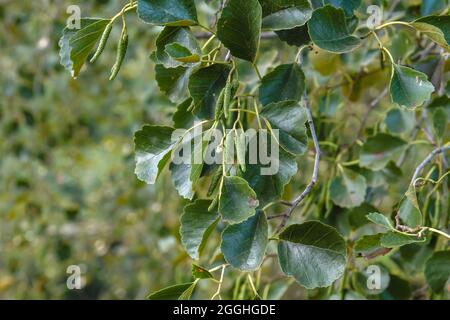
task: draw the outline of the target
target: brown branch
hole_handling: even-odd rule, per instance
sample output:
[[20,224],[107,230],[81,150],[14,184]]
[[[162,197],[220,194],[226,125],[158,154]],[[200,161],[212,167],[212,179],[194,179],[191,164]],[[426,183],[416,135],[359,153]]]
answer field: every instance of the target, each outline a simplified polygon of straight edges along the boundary
[[318,178],[319,167],[321,152],[319,142],[317,136],[309,103],[306,93],[304,95],[304,102],[306,110],[310,132],[314,143],[315,153],[314,167],[311,180],[302,193],[296,198],[292,201],[287,211],[283,214],[278,216],[282,217],[282,220],[276,231],[278,233],[281,229],[285,227],[287,223],[293,212],[298,206],[306,197],[310,193],[317,182]]

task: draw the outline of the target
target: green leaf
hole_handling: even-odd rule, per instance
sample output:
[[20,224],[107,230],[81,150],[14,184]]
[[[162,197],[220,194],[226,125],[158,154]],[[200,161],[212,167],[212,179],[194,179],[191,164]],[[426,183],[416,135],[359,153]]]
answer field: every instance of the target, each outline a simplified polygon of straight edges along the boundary
[[138,17],[145,22],[155,25],[170,26],[189,26],[198,24],[197,13],[194,0],[138,0],[138,5],[137,9]]
[[361,256],[368,260],[375,258],[381,255],[384,255],[391,250],[382,247],[381,242],[382,232],[374,235],[366,235],[357,240],[354,246],[354,250],[353,251],[357,256]]
[[415,235],[408,235],[394,231],[390,231],[386,233],[381,237],[381,245],[384,247],[389,248],[393,248],[398,247],[409,244],[423,242],[427,239],[423,238],[419,238]]
[[[156,40],[156,50],[153,56],[153,60],[158,64],[162,64],[166,68],[174,68],[190,63],[199,62],[201,54],[201,50],[193,33],[186,27],[165,27]],[[193,60],[195,55],[198,60]],[[189,61],[189,57],[192,61]]]
[[222,215],[223,219],[231,223],[239,223],[254,215],[259,204],[257,198],[256,194],[249,185],[247,181],[237,176],[227,176],[223,178],[223,184],[219,201],[219,211]]
[[262,28],[266,30],[274,30],[292,29],[296,27],[302,26],[310,19],[312,12],[311,6],[308,0],[259,0],[262,7]]
[[231,69],[230,65],[215,64],[201,69],[191,75],[189,82],[189,91],[195,105],[195,110],[194,114],[201,119],[209,119],[214,117],[215,109],[220,93],[225,86]]
[[433,127],[435,134],[438,138],[443,139],[447,129],[448,121],[447,117],[447,113],[443,107],[438,107],[433,111],[432,118]]
[[192,274],[194,278],[199,279],[214,279],[214,276],[206,269],[202,267],[195,264],[193,264],[192,267]]
[[447,283],[450,277],[450,251],[440,251],[434,253],[432,257],[426,262],[425,271],[425,277],[428,284],[435,293],[441,293],[444,291],[446,283]]
[[447,51],[450,51],[450,18],[449,14],[444,16],[429,16],[420,18],[411,23],[412,26],[427,36]]
[[329,5],[325,6],[325,7],[314,10],[311,18],[308,23],[308,28],[310,36],[314,44],[320,48],[327,51],[337,53],[343,53],[352,51],[360,45],[360,39],[357,37],[352,35],[348,27],[343,9],[339,8],[335,8]]
[[370,212],[376,212],[377,210],[375,207],[368,203],[362,203],[360,206],[353,208],[348,211],[348,218],[350,226],[355,230],[369,223],[369,222],[366,217],[367,213]]
[[286,42],[288,45],[300,47],[307,44],[311,41],[308,31],[308,29],[306,25],[302,26],[291,29],[285,30],[279,30],[275,32],[278,36],[280,40]]
[[199,144],[194,137],[193,139],[185,142],[178,148],[174,150],[174,154],[184,149],[189,150],[190,146],[191,154],[190,162],[184,161],[180,164],[172,162],[170,165],[170,170],[172,174],[172,180],[180,196],[181,196],[192,201],[194,194],[193,188],[198,181],[201,175],[204,163],[203,158],[207,145],[208,141],[203,141]]
[[305,90],[305,76],[298,64],[294,63],[292,64],[286,64],[278,66],[271,72],[263,77],[259,90],[259,98],[262,104],[266,105],[274,102],[278,102],[290,100],[295,101],[300,101]]
[[309,289],[320,287],[327,287],[342,276],[344,272],[346,264],[346,246],[345,241],[339,233],[332,227],[324,224],[318,221],[311,221],[301,224],[291,225],[282,232],[279,237],[278,252],[280,264],[283,271],[287,276],[293,276],[303,286]]
[[392,108],[387,114],[385,120],[386,125],[389,131],[393,133],[400,133],[407,132],[413,129],[415,124],[415,113],[408,110],[397,108]]
[[180,229],[181,241],[188,254],[195,260],[199,259],[202,244],[208,237],[218,220],[219,216],[218,212],[209,212],[207,208],[211,205],[211,200],[196,200],[195,202],[185,206],[184,211],[181,217],[181,225]]
[[147,125],[135,133],[134,141],[135,145],[135,154],[136,166],[135,173],[139,179],[149,184],[154,184],[159,174],[170,159],[172,150],[178,140],[172,140],[172,134],[175,129],[164,126],[153,126]]
[[376,135],[368,138],[364,144],[360,153],[360,157],[359,159],[361,167],[369,168],[369,169],[377,171],[383,169],[391,160],[395,160],[407,147],[407,143],[403,140],[399,138],[384,133],[380,133]]
[[85,18],[80,21],[81,29],[70,29],[66,27],[62,32],[62,36],[59,41],[60,51],[59,53],[60,57],[60,62],[65,68],[67,70],[71,72],[72,77],[76,78],[89,55],[102,35],[105,29],[111,20],[107,19]]
[[367,219],[376,224],[391,230],[393,230],[395,229],[393,224],[391,220],[387,217],[379,213],[373,212],[374,213],[370,213],[367,215]]
[[179,62],[191,64],[189,63],[196,63],[200,62],[200,56],[201,55],[192,53],[189,49],[177,43],[173,43],[166,46],[166,51],[169,56],[175,60]]
[[295,101],[284,101],[267,105],[261,110],[260,115],[268,121],[273,129],[279,129],[279,144],[287,151],[293,154],[302,154],[307,150],[308,139],[305,124],[307,120],[306,111],[304,107],[299,105],[299,103]]
[[[270,167],[270,165],[264,165],[259,162],[257,164],[247,163],[245,172],[241,172],[240,176],[244,178],[248,182],[250,186],[256,193],[261,207],[271,202],[279,199],[283,193],[285,187],[296,173],[298,169],[296,160],[294,156],[280,148],[279,153],[279,169],[277,173],[273,175],[262,175],[260,171],[264,168]],[[251,143],[257,143],[256,141],[250,142]]]
[[194,282],[191,282],[187,283],[170,286],[168,287],[155,292],[147,296],[147,299],[152,300],[174,300],[179,299],[182,294],[187,290],[190,290],[191,286],[194,285]]
[[194,291],[195,288],[198,282],[199,281],[195,281],[179,296],[178,300],[190,300]]
[[174,123],[174,127],[177,128],[181,128],[188,129],[192,127],[199,119],[195,117],[192,113],[193,112],[188,111],[192,103],[192,100],[190,97],[177,106],[177,110],[176,111],[173,115],[172,119]]
[[225,260],[232,266],[242,271],[250,271],[257,270],[260,266],[263,260],[268,242],[268,224],[264,212],[258,211],[256,214],[245,221],[238,224],[227,226],[222,234],[221,250],[224,255]]
[[405,197],[402,201],[400,206],[399,209],[399,216],[403,224],[411,228],[415,228],[421,226],[422,226],[423,220],[422,214],[419,208],[407,197]]
[[178,103],[188,98],[188,93],[187,91],[189,79],[191,75],[195,69],[193,67],[189,67],[189,68],[181,66],[174,68],[166,68],[160,64],[155,65],[156,80],[161,91],[165,93],[172,102]]
[[334,178],[331,183],[329,190],[331,199],[335,204],[345,208],[352,208],[361,205],[364,201],[366,193],[367,185],[365,177],[351,170],[343,168],[342,175]]
[[390,84],[390,93],[393,102],[401,106],[408,108],[415,108],[421,106],[425,100],[428,100],[435,89],[432,83],[428,81],[427,76],[423,73],[408,67],[395,64],[394,63],[392,76]]
[[344,9],[346,16],[352,16],[355,10],[358,9],[361,4],[361,0],[324,0],[324,4],[329,4],[337,8],[341,8]]
[[229,0],[223,10],[217,26],[217,36],[226,48],[228,48],[233,56],[252,62],[254,62],[258,51],[260,39],[262,12],[261,7],[258,0],[248,0],[244,1],[238,0]]

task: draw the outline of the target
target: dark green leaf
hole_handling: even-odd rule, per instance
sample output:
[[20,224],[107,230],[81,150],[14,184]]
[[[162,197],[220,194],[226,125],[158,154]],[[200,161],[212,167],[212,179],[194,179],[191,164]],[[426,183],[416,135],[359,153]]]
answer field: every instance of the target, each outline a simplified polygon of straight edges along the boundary
[[187,290],[189,290],[194,283],[195,282],[190,282],[188,283],[180,284],[171,286],[160,290],[153,293],[147,296],[147,299],[152,300],[174,300],[179,299],[182,294]]
[[381,238],[383,234],[379,233],[374,235],[366,235],[357,240],[354,246],[354,250],[353,251],[357,256],[361,256],[368,260],[372,259],[385,254],[391,251],[381,246]]
[[266,217],[263,211],[258,211],[254,216],[243,222],[242,223],[227,226],[222,234],[221,250],[226,261],[235,268],[244,271],[252,271],[258,269],[262,263],[268,242],[268,226]]
[[258,51],[260,39],[262,12],[261,7],[258,0],[248,0],[244,1],[238,0],[229,0],[226,5],[218,22],[217,31],[217,35],[219,39],[230,51],[233,56],[252,62],[254,62]]
[[165,68],[162,64],[157,64],[155,68],[156,80],[161,91],[165,93],[172,102],[178,103],[188,98],[188,93],[187,91],[189,79],[191,75],[194,70],[193,67],[186,68],[182,66],[174,68]]
[[277,30],[290,29],[304,25],[310,18],[312,13],[312,9],[308,0],[259,0],[262,7],[262,12],[263,16],[262,23],[262,28],[266,30]]
[[195,105],[195,115],[202,119],[210,119],[214,117],[215,109],[220,93],[225,86],[231,69],[231,67],[227,65],[217,64],[213,64],[213,65],[200,69],[191,76],[189,80],[189,91]]
[[434,253],[432,257],[427,261],[425,269],[425,274],[426,280],[428,284],[435,293],[443,293],[446,284],[450,277],[450,251],[440,251]]
[[181,128],[188,129],[192,127],[198,119],[191,113],[193,112],[188,111],[192,103],[192,99],[188,98],[179,105],[178,104],[176,112],[173,115],[172,119],[174,123],[174,127],[177,128]]
[[60,57],[60,62],[67,70],[71,72],[72,77],[76,78],[89,55],[102,35],[105,29],[111,20],[105,19],[85,18],[80,21],[81,29],[70,29],[66,27],[63,31],[63,34],[59,41],[60,51],[59,53]]
[[268,121],[273,129],[278,129],[279,139],[279,143],[285,150],[294,154],[303,154],[307,148],[308,140],[305,125],[307,118],[305,108],[295,101],[284,101],[267,105],[262,109],[260,114]]
[[245,180],[239,177],[225,176],[227,177],[223,177],[223,184],[219,201],[219,211],[222,215],[223,219],[231,223],[239,223],[246,220],[250,217],[254,215],[259,204],[257,198],[256,194]]
[[276,31],[276,33],[280,39],[280,40],[285,42],[291,46],[295,46],[300,47],[307,44],[311,41],[308,31],[308,29],[306,25],[303,26],[294,28],[293,29],[283,30]]
[[407,144],[404,140],[384,133],[380,133],[367,139],[366,144],[365,142],[360,153],[360,165],[363,167],[368,168],[372,170],[380,170],[384,168],[391,160],[395,160],[407,147]]
[[317,9],[313,12],[312,16],[308,23],[308,28],[311,39],[317,46],[324,50],[337,53],[343,53],[351,51],[360,45],[360,39],[352,35],[348,27],[343,9],[338,9],[328,5],[324,7]]
[[153,126],[147,125],[135,133],[134,144],[135,142],[135,152],[136,166],[135,173],[139,179],[149,184],[154,184],[159,174],[170,159],[172,150],[178,140],[172,139],[173,128],[162,126]]
[[305,90],[305,76],[298,64],[294,63],[295,64],[287,64],[278,66],[271,72],[263,77],[259,90],[259,97],[262,104],[266,105],[274,102],[278,102],[290,100],[295,101],[300,101]]
[[427,36],[447,51],[450,51],[450,18],[449,14],[444,16],[429,16],[420,18],[414,21],[412,24],[417,30],[421,32]]
[[385,120],[386,125],[390,132],[396,133],[400,133],[407,132],[413,129],[415,124],[415,113],[408,110],[404,110],[399,108],[393,108],[387,113]]
[[333,202],[341,207],[348,208],[352,208],[361,205],[364,201],[366,193],[367,186],[366,179],[361,175],[351,170],[343,168],[342,175],[334,178],[330,186],[329,193],[330,191],[330,196]]
[[393,66],[393,72],[390,85],[390,90],[392,101],[397,104],[408,108],[413,108],[420,107],[425,101],[429,99],[431,95],[435,90],[433,84],[429,82],[425,74],[408,67],[395,64]]
[[209,212],[207,208],[211,205],[211,200],[198,200],[193,203],[188,205],[184,208],[184,212],[181,218],[180,234],[182,243],[187,252],[193,259],[198,260],[199,258],[201,245],[206,240],[209,235],[211,226],[215,226],[219,216],[218,212]]
[[202,267],[195,264],[193,264],[192,267],[192,274],[194,278],[199,279],[213,279],[214,277],[208,270]]
[[[187,63],[194,63],[199,61],[201,54],[201,50],[197,42],[195,37],[188,27],[165,27],[156,40],[156,51],[153,58],[157,64],[161,64],[166,68],[173,68],[181,66]],[[198,59],[194,61],[185,61],[190,59],[193,60],[194,55]]]
[[292,225],[283,231],[279,236],[278,253],[281,267],[284,273],[289,276],[294,276],[297,281],[306,288],[311,289],[319,287],[327,287],[342,276],[344,272],[346,264],[346,246],[345,241],[339,233],[334,228],[317,221],[311,221],[298,225]]
[[416,243],[424,242],[426,238],[419,238],[415,235],[408,235],[394,231],[390,231],[386,233],[381,237],[381,245],[384,247],[388,248],[392,248],[401,246],[409,244]]
[[373,212],[374,213],[370,213],[367,215],[367,219],[376,224],[391,230],[394,230],[394,226],[390,218],[387,217],[379,213]]
[[448,124],[447,113],[443,107],[437,107],[433,112],[432,118],[433,126],[434,131],[437,137],[441,139],[443,138],[447,130]]
[[421,226],[422,226],[423,221],[422,214],[419,208],[412,202],[410,200],[407,196],[402,201],[399,210],[399,216],[403,224],[411,228],[415,228]]
[[185,26],[196,25],[198,22],[197,17],[197,13],[194,0],[138,0],[138,6],[137,11],[139,18],[143,20],[144,22],[156,25],[173,26]]
[[337,8],[340,8],[344,9],[346,16],[352,16],[354,11],[354,10],[358,9],[361,4],[361,0],[324,0],[324,4],[329,4]]

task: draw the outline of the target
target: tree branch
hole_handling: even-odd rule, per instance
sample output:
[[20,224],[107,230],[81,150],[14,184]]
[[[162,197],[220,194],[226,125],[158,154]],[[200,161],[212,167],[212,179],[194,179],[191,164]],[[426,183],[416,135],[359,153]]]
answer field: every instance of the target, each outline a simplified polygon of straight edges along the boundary
[[445,146],[438,148],[434,149],[417,167],[411,180],[410,185],[414,186],[417,179],[419,175],[426,165],[433,160],[433,158],[439,154],[441,154],[448,150],[450,150],[450,145],[445,145]]
[[319,142],[317,136],[309,103],[308,98],[306,92],[303,97],[307,115],[310,132],[314,143],[315,153],[314,167],[311,180],[302,193],[296,198],[292,201],[287,211],[283,215],[279,215],[283,218],[281,222],[277,229],[277,233],[278,232],[285,227],[294,210],[306,197],[310,193],[317,182],[318,178],[319,167],[321,152]]

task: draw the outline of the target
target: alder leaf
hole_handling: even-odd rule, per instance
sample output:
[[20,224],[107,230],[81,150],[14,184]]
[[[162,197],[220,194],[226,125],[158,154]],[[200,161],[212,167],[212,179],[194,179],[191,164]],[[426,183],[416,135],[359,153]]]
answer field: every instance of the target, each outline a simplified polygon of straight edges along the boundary
[[294,63],[292,64],[286,64],[278,66],[271,72],[263,77],[259,90],[259,98],[262,104],[266,105],[273,102],[278,102],[290,100],[295,101],[300,101],[305,90],[305,76],[298,64]]
[[343,168],[341,176],[335,177],[332,181],[329,189],[330,197],[335,204],[345,208],[353,208],[361,205],[364,201],[366,193],[367,185],[365,177],[349,169]]
[[383,235],[382,232],[374,235],[366,235],[357,240],[354,246],[353,252],[354,252],[356,256],[361,256],[368,260],[384,255],[390,252],[392,250],[389,248],[382,247],[381,243],[381,239]]
[[192,266],[192,276],[197,279],[214,279],[214,276],[206,269],[198,265],[194,264]]
[[432,257],[427,260],[425,267],[425,277],[428,284],[433,291],[438,294],[443,292],[448,281],[450,277],[450,251],[439,251],[434,253],[433,253]]
[[134,141],[135,147],[135,154],[136,166],[135,173],[139,179],[149,184],[154,184],[159,174],[164,167],[170,160],[172,150],[177,142],[178,141],[172,138],[173,128],[164,126],[155,126],[147,125],[135,133]]
[[174,285],[157,291],[147,296],[147,299],[152,300],[176,300],[180,298],[180,296],[182,296],[184,292],[190,289],[195,283],[196,282],[188,282],[190,283],[186,283]]
[[239,0],[229,0],[223,10],[217,26],[217,36],[226,48],[228,48],[233,56],[252,62],[254,62],[258,51],[260,39],[262,12],[261,6],[257,0],[247,0],[243,1]]
[[278,36],[280,40],[286,42],[288,45],[300,47],[307,44],[311,41],[308,31],[308,29],[306,25],[302,26],[291,29],[285,30],[279,30],[275,32]]
[[[193,33],[186,27],[165,27],[156,40],[156,51],[154,52],[153,59],[157,64],[161,64],[166,68],[173,68],[188,64],[189,63],[199,62],[201,54],[201,50]],[[191,61],[185,61],[190,59],[191,56],[191,60],[197,57],[197,60]]]
[[[291,179],[298,171],[297,163],[294,155],[287,152],[280,148],[279,151],[279,158],[274,157],[272,164],[262,164],[260,160],[256,163],[246,163],[246,172],[240,172],[240,176],[244,178],[248,182],[250,186],[256,193],[261,207],[280,198],[284,191],[284,189]],[[271,166],[278,166],[278,170],[275,174],[263,175],[261,170],[269,168]],[[250,141],[250,143],[258,143],[255,141]]]
[[390,84],[390,90],[392,101],[401,106],[408,108],[413,108],[420,107],[425,101],[429,99],[431,95],[435,90],[433,84],[428,81],[427,77],[424,73],[414,70],[414,69],[396,64],[394,64],[392,76]]
[[407,143],[403,140],[397,137],[384,133],[380,133],[376,135],[368,138],[364,144],[360,153],[359,163],[361,167],[369,168],[369,169],[377,171],[385,168],[387,164],[391,161],[395,160],[407,147]]
[[209,119],[214,117],[215,109],[220,93],[225,86],[231,69],[230,65],[214,64],[213,65],[200,69],[190,77],[188,86],[190,94],[193,99],[195,107],[194,115],[201,119]]
[[249,185],[247,181],[237,176],[225,176],[223,179],[223,185],[221,191],[219,202],[219,212],[221,213],[224,220],[231,223],[239,223],[254,215],[259,204],[257,198],[256,194]]
[[404,197],[400,205],[399,210],[399,216],[403,224],[411,228],[415,228],[421,226],[422,226],[423,220],[422,214],[420,210],[408,197]]
[[303,154],[307,148],[308,140],[305,124],[307,120],[307,117],[305,108],[295,101],[284,101],[267,105],[262,109],[260,114],[268,121],[273,129],[278,129],[280,145],[287,151],[293,154]]
[[209,212],[208,209],[211,204],[211,200],[196,200],[196,201],[186,206],[180,220],[181,222],[180,232],[182,244],[186,251],[194,260],[198,260],[200,256],[201,247],[217,224],[219,216],[219,212]]
[[398,247],[409,244],[423,242],[427,239],[423,238],[419,238],[415,235],[408,235],[394,231],[390,231],[382,235],[381,240],[381,245],[384,247],[389,248],[393,248]]
[[73,78],[77,78],[81,69],[89,55],[102,35],[106,27],[112,20],[107,19],[85,18],[80,20],[81,29],[70,29],[67,27],[63,30],[62,35],[59,41],[60,51],[59,53],[61,65],[65,67],[66,70],[70,71]]
[[188,91],[187,91],[189,79],[191,75],[195,69],[194,67],[185,67],[181,66],[174,68],[166,68],[161,64],[157,64],[155,67],[155,77],[159,87],[161,91],[165,93],[172,102],[178,103],[188,98]]
[[420,18],[411,23],[412,26],[427,36],[447,51],[450,51],[450,15],[440,16],[432,15],[434,16],[429,16]]
[[324,3],[332,5],[333,7],[340,8],[344,9],[346,16],[351,16],[355,13],[353,12],[360,7],[362,1],[360,0],[324,0]]
[[415,122],[415,113],[409,110],[401,109],[396,107],[390,110],[387,114],[385,120],[386,125],[389,131],[393,133],[399,133],[408,132],[414,128]]
[[379,213],[373,212],[374,213],[370,213],[367,215],[367,219],[376,224],[390,230],[394,230],[395,229],[393,224],[391,220],[387,217]]
[[140,19],[147,23],[164,26],[189,26],[198,24],[197,13],[194,0],[138,0],[137,12]]
[[192,127],[195,123],[195,122],[200,120],[194,116],[189,110],[189,108],[193,102],[192,103],[192,98],[187,99],[177,106],[177,111],[173,114],[172,119],[174,123],[174,127],[177,128],[181,128],[188,129]]
[[359,38],[352,35],[347,25],[347,23],[343,9],[339,8],[335,8],[329,5],[315,10],[314,11],[311,18],[308,23],[308,29],[311,39],[315,45],[324,50],[336,53],[343,53],[352,51],[359,46],[361,42]]
[[262,29],[275,31],[278,30],[290,29],[302,26],[310,19],[312,12],[311,6],[308,0],[259,0],[262,7]]
[[310,289],[321,287],[327,287],[342,276],[345,270],[347,253],[345,241],[335,228],[324,224],[318,221],[311,221],[301,224],[291,225],[282,232],[279,237],[278,251],[279,261],[283,272],[288,276],[292,276],[304,287]]
[[268,225],[266,217],[263,211],[258,211],[255,215],[238,224],[230,225],[226,227],[222,234],[221,250],[224,255],[225,260],[232,266],[242,271],[253,271],[259,268],[263,260],[268,243]]

